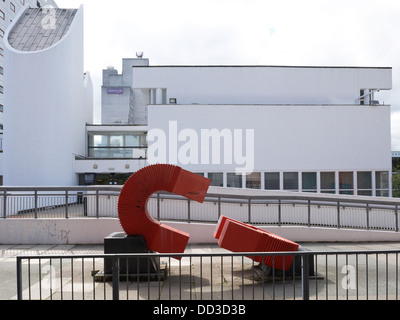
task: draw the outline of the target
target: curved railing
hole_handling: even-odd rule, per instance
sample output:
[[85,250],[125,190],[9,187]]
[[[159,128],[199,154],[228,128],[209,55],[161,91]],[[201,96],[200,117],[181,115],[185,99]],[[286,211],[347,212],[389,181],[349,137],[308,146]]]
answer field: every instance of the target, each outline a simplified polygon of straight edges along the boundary
[[[248,223],[262,225],[275,225],[280,226],[291,225],[362,229],[370,229],[399,232],[399,213],[400,199],[335,195],[280,192],[271,193],[256,192],[252,195],[250,191],[242,192],[237,189],[233,191],[227,189],[211,188],[202,204],[187,199],[177,195],[161,192],[154,194],[149,201],[148,206],[150,214],[158,220],[167,221],[184,221],[190,223],[216,223],[221,215],[227,216]],[[117,210],[118,199],[121,186],[89,186],[85,187],[52,187],[28,188],[0,187],[0,218],[5,219],[28,218],[85,218],[118,217]]]

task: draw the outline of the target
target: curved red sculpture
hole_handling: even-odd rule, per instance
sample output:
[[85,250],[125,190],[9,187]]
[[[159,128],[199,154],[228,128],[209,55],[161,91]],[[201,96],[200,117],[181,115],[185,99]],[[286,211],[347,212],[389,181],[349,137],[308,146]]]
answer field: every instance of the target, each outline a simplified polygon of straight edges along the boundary
[[147,204],[150,197],[153,193],[160,191],[165,191],[177,194],[201,203],[203,202],[210,184],[210,180],[199,175],[185,170],[177,166],[165,164],[154,164],[146,167],[138,171],[131,176],[124,185],[121,191],[118,202],[118,214],[121,225],[127,236],[143,236],[146,240],[147,246],[149,250],[161,253],[182,253],[185,249],[190,236],[186,233],[163,224],[152,218],[147,209]]

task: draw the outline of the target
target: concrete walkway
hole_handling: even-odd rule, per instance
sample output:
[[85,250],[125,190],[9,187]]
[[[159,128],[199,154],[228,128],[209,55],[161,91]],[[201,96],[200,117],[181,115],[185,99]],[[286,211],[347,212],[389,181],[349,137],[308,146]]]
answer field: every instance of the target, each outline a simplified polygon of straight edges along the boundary
[[[169,267],[169,276],[163,281],[156,281],[149,286],[146,282],[120,282],[121,299],[170,299],[242,299],[301,299],[301,280],[279,279],[272,281],[265,281],[255,277],[253,261],[247,258],[231,257],[210,259],[209,257],[202,259],[195,257],[190,260],[185,258],[180,262],[174,259],[165,261]],[[310,282],[310,299],[365,299],[368,294],[368,299],[400,299],[400,280],[397,271],[400,264],[399,255],[381,256],[372,255],[367,257],[363,255],[355,260],[355,256],[346,257],[342,256],[319,256],[316,265],[316,275]],[[17,292],[16,277],[16,257],[22,255],[68,255],[103,254],[103,245],[0,245],[0,300],[16,299]],[[67,288],[69,284],[65,283],[63,299],[112,299],[111,283],[95,283],[90,275],[103,261],[94,261],[75,267],[78,271],[73,276],[74,297]],[[362,250],[400,250],[400,243],[303,243],[302,248],[322,252]],[[356,281],[357,289],[344,289],[343,282],[350,273],[343,272],[343,265],[350,265],[359,270]],[[213,253],[228,252],[216,245],[189,245],[185,253]],[[30,289],[33,293],[39,282],[32,278],[30,287],[24,284],[24,298],[28,296]],[[68,275],[71,270],[70,266],[63,266],[63,274]],[[31,295],[33,299],[46,299],[50,297]],[[53,293],[53,299],[60,299],[60,292]],[[30,266],[34,272],[37,267],[33,261]],[[88,275],[83,282],[79,282],[84,273]],[[368,265],[368,273],[363,269]],[[53,267],[58,263],[54,262]]]

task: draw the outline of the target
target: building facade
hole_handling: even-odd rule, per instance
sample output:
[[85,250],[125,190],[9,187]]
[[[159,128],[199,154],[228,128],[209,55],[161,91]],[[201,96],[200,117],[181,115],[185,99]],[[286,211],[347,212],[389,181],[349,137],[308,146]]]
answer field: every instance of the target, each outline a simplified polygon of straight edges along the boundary
[[[54,9],[50,13],[38,8],[27,8],[19,14],[5,34],[4,46],[6,66],[8,70],[4,85],[9,88],[5,98],[6,107],[3,120],[11,125],[4,131],[4,184],[10,186],[54,186],[63,185],[68,186],[77,184],[77,178],[74,168],[75,158],[85,154],[86,123],[93,121],[93,90],[89,72],[84,74],[83,27],[83,6],[78,9]],[[50,23],[45,19],[50,18]]]
[[[25,9],[29,7],[34,8],[46,7],[50,6],[56,8],[57,4],[52,0],[4,0],[0,2],[0,149],[3,153],[3,138],[4,118],[3,111],[5,107],[4,100],[4,96],[8,90],[4,86],[4,78],[7,71],[7,67],[4,60],[4,40],[5,34],[8,28],[12,23],[20,12]],[[4,155],[0,154],[0,186],[3,182],[3,156]]]
[[[147,115],[147,133],[147,163],[165,162],[178,165],[211,178],[212,185],[227,187],[376,196],[391,196],[391,151],[390,106],[379,102],[379,91],[392,89],[392,68],[328,67],[234,66],[132,66],[132,90],[141,94],[134,107]],[[116,170],[110,163],[100,169],[100,165],[85,166],[92,173],[111,174],[106,167]],[[83,174],[83,162],[76,165]],[[86,160],[97,162],[99,158]],[[117,133],[117,128],[108,129]]]

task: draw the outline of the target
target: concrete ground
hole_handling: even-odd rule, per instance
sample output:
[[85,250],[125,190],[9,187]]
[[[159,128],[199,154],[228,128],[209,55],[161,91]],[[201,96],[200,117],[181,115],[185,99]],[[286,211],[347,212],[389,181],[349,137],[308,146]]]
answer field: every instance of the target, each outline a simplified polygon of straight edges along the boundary
[[[149,282],[132,280],[120,282],[120,298],[136,300],[210,300],[232,300],[247,299],[286,300],[301,299],[301,279],[297,277],[274,275],[260,277],[251,259],[238,257],[193,257],[180,260],[163,258],[161,262],[167,266],[167,276],[163,279]],[[383,299],[394,300],[400,297],[400,281],[398,273],[400,262],[399,255],[364,255],[350,255],[321,255],[314,259],[315,272],[310,281],[310,299],[326,300],[335,299]],[[98,300],[112,299],[112,289],[111,282],[103,281],[95,281],[93,275],[103,268],[103,259],[94,258],[86,261],[70,259],[61,263],[60,259],[47,259],[24,261],[22,266],[24,278],[23,283],[23,299],[62,299],[67,300],[94,299]],[[17,299],[16,257],[31,255],[84,255],[103,254],[103,245],[0,245],[0,300],[13,300]],[[317,252],[380,250],[400,250],[400,243],[302,243],[302,248]],[[203,254],[229,252],[215,245],[189,245],[185,253]],[[32,278],[26,277],[29,271]],[[42,280],[39,282],[39,272]]]

